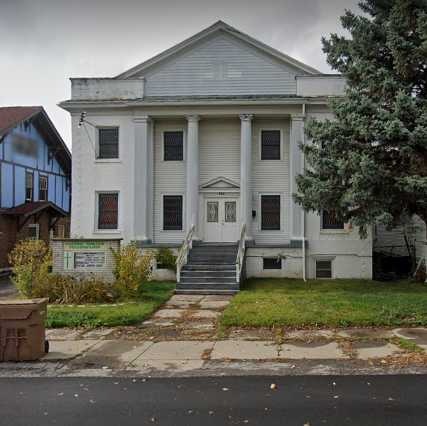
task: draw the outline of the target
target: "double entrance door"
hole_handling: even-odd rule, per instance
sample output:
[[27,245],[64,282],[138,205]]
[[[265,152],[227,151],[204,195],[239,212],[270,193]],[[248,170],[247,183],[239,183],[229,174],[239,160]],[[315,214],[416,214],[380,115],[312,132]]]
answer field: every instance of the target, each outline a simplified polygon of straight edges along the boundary
[[205,200],[205,240],[209,242],[236,242],[239,238],[239,203],[237,198],[209,198]]

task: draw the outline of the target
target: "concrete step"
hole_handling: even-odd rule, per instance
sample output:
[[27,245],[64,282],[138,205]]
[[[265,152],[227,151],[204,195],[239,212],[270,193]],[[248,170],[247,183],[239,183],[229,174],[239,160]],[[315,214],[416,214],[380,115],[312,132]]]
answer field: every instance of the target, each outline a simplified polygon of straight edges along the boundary
[[208,285],[212,283],[212,284],[221,283],[229,283],[231,284],[236,283],[236,278],[235,276],[227,277],[222,276],[216,277],[197,277],[181,276],[181,283],[203,283]]
[[175,294],[190,294],[199,295],[197,294],[204,295],[233,295],[238,293],[238,290],[228,290],[214,289],[212,290],[208,289],[209,290],[201,289],[203,290],[197,289],[178,289],[178,288],[175,290]]
[[185,283],[179,282],[181,283],[177,283],[176,288],[179,289],[201,289],[206,290],[210,289],[214,290],[216,289],[227,290],[225,289],[234,290],[239,290],[239,285],[236,283],[208,283],[204,282],[190,283]]
[[182,270],[183,272],[190,271],[235,271],[236,267],[234,263],[232,264],[217,264],[201,263],[191,264],[187,263],[187,264],[183,266]]
[[236,273],[234,269],[232,270],[182,270],[181,273],[181,277],[228,277],[235,277]]

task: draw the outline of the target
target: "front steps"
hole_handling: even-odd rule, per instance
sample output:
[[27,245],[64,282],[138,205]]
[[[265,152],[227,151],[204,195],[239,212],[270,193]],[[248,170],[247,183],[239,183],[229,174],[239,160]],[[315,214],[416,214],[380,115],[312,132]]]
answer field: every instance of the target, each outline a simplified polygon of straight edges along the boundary
[[176,287],[176,294],[233,294],[239,291],[239,285],[236,281],[236,267],[237,245],[222,245],[201,243],[192,247],[189,253],[187,264],[182,268],[180,281]]

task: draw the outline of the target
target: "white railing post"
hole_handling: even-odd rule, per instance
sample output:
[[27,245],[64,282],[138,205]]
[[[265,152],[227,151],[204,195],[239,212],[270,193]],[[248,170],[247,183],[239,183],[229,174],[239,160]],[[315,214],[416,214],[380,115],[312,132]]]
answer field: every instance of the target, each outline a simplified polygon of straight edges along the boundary
[[189,230],[178,253],[177,260],[176,259],[177,270],[176,277],[178,284],[180,281],[180,277],[182,266],[186,264],[188,260],[188,253],[189,251],[192,247],[192,240],[195,228],[195,227],[196,226],[192,225]]
[[242,269],[243,267],[243,263],[245,251],[246,229],[246,224],[243,224],[242,227],[239,241],[238,246],[238,250],[236,260],[236,283],[240,283]]

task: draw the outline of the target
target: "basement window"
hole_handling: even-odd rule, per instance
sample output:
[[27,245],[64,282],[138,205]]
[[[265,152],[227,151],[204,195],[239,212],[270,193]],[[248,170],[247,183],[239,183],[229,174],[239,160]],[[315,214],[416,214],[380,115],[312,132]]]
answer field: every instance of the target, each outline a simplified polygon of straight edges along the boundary
[[332,260],[316,260],[316,278],[332,278]]
[[263,258],[263,269],[266,270],[278,270],[282,269],[282,259],[278,257],[273,257],[269,258]]

